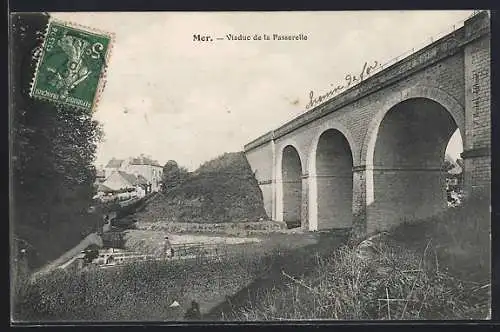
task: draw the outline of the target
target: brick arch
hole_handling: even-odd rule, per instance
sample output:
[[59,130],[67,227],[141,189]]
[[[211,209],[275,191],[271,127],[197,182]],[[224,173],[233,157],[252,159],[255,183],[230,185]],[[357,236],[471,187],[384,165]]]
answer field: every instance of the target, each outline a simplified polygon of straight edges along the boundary
[[[403,219],[411,220],[422,219],[439,212],[445,208],[446,202],[445,191],[441,192],[442,187],[440,171],[440,165],[437,164],[445,134],[452,133],[451,121],[454,121],[464,140],[465,120],[465,113],[464,108],[458,101],[441,89],[423,86],[416,86],[405,90],[396,95],[389,95],[383,105],[370,122],[362,149],[362,163],[366,165],[365,182],[365,188],[367,216],[367,228],[370,232],[380,227],[385,228],[398,223]],[[417,107],[424,104],[422,112],[417,112],[418,108],[410,108],[414,111],[408,114],[408,119],[403,111],[399,112],[396,108]],[[376,156],[380,133],[381,137],[381,156],[385,155],[384,159],[377,161]],[[415,114],[419,114],[425,119],[412,126],[410,120]],[[413,142],[410,138],[421,133],[425,136],[417,140],[411,150],[407,148]],[[386,118],[397,126],[388,126],[381,133],[381,125]],[[449,114],[441,113],[435,118],[430,116],[434,110],[440,109]],[[417,183],[417,189],[408,191],[404,189]],[[407,130],[410,136],[403,136]],[[438,146],[432,142],[442,142]],[[392,110],[396,111],[387,117]],[[428,127],[430,132],[425,133]]]
[[[350,149],[352,158],[353,166],[357,165],[359,162],[358,155],[359,157],[359,148],[349,130],[343,125],[337,122],[327,121],[315,129],[314,135],[310,145],[310,151],[308,157],[307,163],[309,179],[308,184],[308,200],[309,204],[308,211],[308,221],[310,230],[318,230],[319,226],[318,215],[319,211],[318,202],[318,185],[316,177],[316,160],[317,150],[320,138],[323,134],[329,130],[336,130],[346,139]],[[352,201],[351,203],[351,212],[352,210]]]
[[379,127],[387,112],[395,106],[403,101],[415,98],[427,98],[440,104],[450,113],[458,127],[463,141],[463,145],[466,146],[465,139],[465,108],[452,96],[443,90],[435,87],[423,86],[418,85],[401,91],[397,96],[386,98],[386,101],[370,122],[367,129],[367,133],[361,148],[360,164],[369,166],[373,164],[374,151]]
[[305,162],[304,154],[300,149],[298,144],[295,140],[291,139],[288,139],[279,144],[279,149],[276,155],[276,178],[277,180],[281,180],[282,174],[282,161],[284,149],[288,146],[292,146],[297,152],[299,156],[300,161],[303,174],[304,174],[306,169]]
[[315,132],[310,145],[310,150],[308,155],[307,164],[308,175],[315,175],[316,169],[315,159],[317,150],[317,146],[320,138],[323,133],[331,129],[336,130],[343,134],[347,140],[352,151],[353,159],[354,166],[357,166],[360,161],[358,158],[359,154],[359,149],[358,145],[351,134],[347,127],[338,122],[328,121],[315,128]]
[[283,173],[283,156],[285,149],[290,146],[294,148],[298,155],[300,161],[302,177],[304,174],[305,168],[304,155],[299,148],[299,146],[295,140],[291,139],[287,139],[281,143],[277,154],[276,163],[275,167],[276,171],[275,175],[276,179],[276,217],[277,221],[284,221],[284,204],[283,200],[284,196],[283,185],[282,181],[283,181],[282,175]]

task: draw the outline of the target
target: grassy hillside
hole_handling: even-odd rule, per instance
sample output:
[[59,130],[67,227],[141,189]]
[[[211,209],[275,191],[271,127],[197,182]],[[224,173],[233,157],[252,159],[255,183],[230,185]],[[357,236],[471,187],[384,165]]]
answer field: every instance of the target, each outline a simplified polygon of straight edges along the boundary
[[194,299],[201,303],[206,319],[243,320],[320,319],[355,320],[388,319],[485,319],[489,313],[491,293],[490,260],[490,223],[489,200],[467,201],[463,206],[451,209],[441,215],[414,224],[403,224],[377,240],[372,240],[371,250],[360,250],[359,240],[337,247],[346,240],[334,232],[317,235],[317,241],[304,241],[305,235],[273,235],[266,243],[250,244],[241,251],[235,251],[217,261],[197,261],[176,263],[148,262],[133,264],[122,269],[110,270],[92,270],[78,274],[59,271],[23,287],[15,307],[18,319],[45,320],[63,319],[74,320],[165,320],[180,318],[167,306],[175,299],[184,306]]
[[145,210],[137,215],[138,222],[186,222],[211,223],[257,221],[261,218],[267,219],[263,204],[263,198],[257,182],[242,151],[234,153],[227,153],[202,165],[185,180],[176,187],[160,194],[147,206]]
[[489,199],[476,199],[442,214],[417,223],[402,224],[377,240],[367,241],[371,244],[363,249],[356,240],[338,249],[333,248],[329,253],[318,255],[312,273],[305,276],[290,273],[283,276],[284,282],[262,292],[250,296],[251,300],[232,308],[230,319],[247,320],[314,319],[320,318],[345,320],[386,319],[451,319],[485,319],[490,313],[491,296],[490,239],[490,220]]
[[[183,314],[193,300],[199,301],[201,309],[204,313],[225,300],[225,296],[231,296],[260,276],[269,274],[269,270],[280,270],[275,266],[285,253],[303,250],[303,254],[279,263],[280,267],[293,263],[298,265],[310,260],[311,250],[306,250],[317,243],[314,237],[306,237],[302,235],[291,235],[275,234],[258,243],[248,243],[244,245],[227,246],[219,257],[207,257],[201,255],[192,260],[154,261],[137,262],[121,267],[106,269],[92,268],[76,273],[70,271],[58,270],[25,284],[13,306],[14,319],[18,321],[135,321],[146,321],[181,320]],[[176,310],[168,306],[175,300],[182,306]]]

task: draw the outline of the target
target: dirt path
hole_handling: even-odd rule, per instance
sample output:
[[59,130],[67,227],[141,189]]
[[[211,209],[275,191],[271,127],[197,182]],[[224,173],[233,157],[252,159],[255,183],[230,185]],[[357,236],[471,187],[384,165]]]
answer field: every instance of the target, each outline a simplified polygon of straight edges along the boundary
[[79,254],[82,250],[86,249],[90,245],[94,244],[100,247],[103,245],[101,237],[95,233],[91,233],[86,237],[77,245],[71,249],[66,252],[57,259],[46,265],[39,270],[34,273],[31,278],[33,280],[45,274],[50,272],[56,268],[67,262],[71,260]]
[[164,238],[167,234],[172,245],[194,244],[213,245],[233,245],[251,243],[260,243],[262,240],[256,237],[219,236],[212,234],[183,234],[167,233],[159,231],[143,230],[127,230],[124,232],[125,248],[134,251],[154,254],[158,254],[162,249]]

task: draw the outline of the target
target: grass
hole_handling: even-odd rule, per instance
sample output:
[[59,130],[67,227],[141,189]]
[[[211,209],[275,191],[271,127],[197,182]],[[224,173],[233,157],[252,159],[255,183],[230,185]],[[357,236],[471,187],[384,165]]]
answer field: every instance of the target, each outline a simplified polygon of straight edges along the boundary
[[422,256],[416,252],[388,247],[380,252],[381,258],[377,260],[361,260],[351,248],[343,247],[334,252],[331,257],[319,257],[316,263],[315,272],[306,277],[294,276],[284,271],[285,282],[268,290],[245,305],[234,309],[227,317],[237,320],[250,320],[327,319],[341,320],[406,319],[466,319],[471,318],[482,319],[487,315],[488,297],[483,294],[477,294],[483,296],[471,296],[482,285],[459,280],[444,272],[428,271],[420,264]]
[[179,320],[183,311],[174,312],[168,305],[176,300],[184,306],[194,299],[200,302],[206,320],[263,320],[316,319],[356,320],[484,319],[489,313],[491,293],[490,284],[490,227],[489,200],[466,201],[463,206],[449,210],[441,215],[416,223],[400,225],[380,240],[373,240],[369,251],[362,255],[358,245],[360,241],[348,241],[334,234],[317,234],[319,240],[300,245],[298,240],[310,235],[304,234],[270,234],[275,240],[235,247],[219,260],[199,259],[187,262],[164,263],[152,262],[139,263],[115,270],[92,270],[75,275],[59,272],[37,282],[23,287],[15,308],[19,320]]
[[176,261],[168,263],[156,262],[139,262],[111,270],[105,270],[94,268],[84,272],[75,274],[63,271],[58,271],[27,286],[21,295],[16,308],[16,318],[25,321],[81,321],[146,320],[178,320],[182,312],[174,312],[167,307],[175,300],[182,304],[188,304],[192,298],[200,302],[206,302],[225,294],[229,295],[250,282],[261,265],[263,255],[256,254],[245,260],[241,258],[226,257],[219,261],[203,261],[197,260],[181,262]]
[[373,241],[372,254],[364,257],[354,245],[347,245],[316,256],[311,272],[306,277],[283,270],[281,281],[249,298],[242,305],[234,306],[225,315],[226,319],[239,320],[333,319],[346,320],[469,319],[485,319],[489,313],[491,293],[490,286],[490,231],[489,200],[468,201],[464,206],[449,210],[441,215],[413,224],[403,224],[393,230],[381,241]]
[[[283,252],[295,250],[297,246],[307,245],[311,241],[298,241],[287,242],[282,236],[272,241],[256,244],[239,245],[228,247],[225,255],[214,259],[198,255],[197,260],[164,262],[138,262],[119,268],[108,270],[94,268],[78,273],[74,273],[59,270],[40,278],[35,282],[25,282],[15,303],[14,320],[21,321],[134,321],[181,320],[185,310],[193,299],[200,303],[202,311],[209,309],[241,289],[263,274],[267,274],[276,258],[281,256]],[[168,307],[174,300],[179,302],[183,308],[176,310]]]

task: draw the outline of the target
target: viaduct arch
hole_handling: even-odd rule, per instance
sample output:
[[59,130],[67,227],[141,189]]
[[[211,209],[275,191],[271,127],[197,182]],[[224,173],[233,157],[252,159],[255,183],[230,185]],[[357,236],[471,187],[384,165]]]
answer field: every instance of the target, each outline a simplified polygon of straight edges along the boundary
[[401,222],[425,218],[445,209],[444,173],[441,169],[447,144],[456,129],[460,131],[463,143],[465,193],[469,196],[489,192],[491,179],[490,160],[490,37],[489,14],[482,11],[465,22],[463,27],[440,39],[393,65],[377,73],[333,98],[272,131],[245,145],[245,154],[252,168],[259,171],[259,183],[262,190],[268,215],[275,220],[300,222],[301,227],[311,230],[354,227],[358,232],[366,233],[389,228]]

